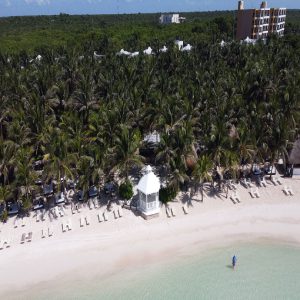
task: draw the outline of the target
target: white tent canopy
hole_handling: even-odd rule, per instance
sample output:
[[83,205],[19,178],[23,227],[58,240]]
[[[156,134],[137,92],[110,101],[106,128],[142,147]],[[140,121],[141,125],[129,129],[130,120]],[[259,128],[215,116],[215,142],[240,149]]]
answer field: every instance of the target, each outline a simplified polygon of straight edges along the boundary
[[181,50],[183,48],[184,42],[180,40],[176,40],[175,43],[175,45],[177,45],[179,50]]
[[188,52],[192,50],[192,46],[189,44],[186,45],[186,46],[181,49],[181,51],[187,51]]
[[137,51],[132,53],[131,53],[130,57],[134,57],[139,55],[139,52]]
[[220,46],[223,47],[227,44],[226,43],[223,39],[220,43]]
[[161,50],[159,51],[164,53],[168,51],[168,49],[164,44],[164,47],[160,49]]
[[149,55],[153,54],[153,51],[151,47],[149,47],[143,51],[144,54]]
[[252,45],[256,44],[256,40],[254,39],[250,39],[249,37],[245,37],[247,38],[240,42],[242,43],[249,44],[254,44]]
[[120,55],[131,56],[132,53],[127,51],[122,48],[117,54],[118,55]]

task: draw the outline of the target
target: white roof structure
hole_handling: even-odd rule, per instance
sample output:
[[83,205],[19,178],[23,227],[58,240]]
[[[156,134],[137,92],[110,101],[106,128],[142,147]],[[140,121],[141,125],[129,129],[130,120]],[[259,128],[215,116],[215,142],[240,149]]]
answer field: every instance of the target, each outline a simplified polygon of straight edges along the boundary
[[181,49],[181,51],[185,51],[188,52],[192,50],[192,46],[189,44],[186,45],[186,46]]
[[99,59],[100,58],[105,57],[105,55],[97,54],[97,53],[95,50],[93,54],[95,59]]
[[168,49],[164,44],[164,47],[159,50],[159,51],[164,53],[168,51]]
[[252,45],[256,44],[256,40],[255,39],[251,39],[248,37],[244,40],[240,42],[242,43],[249,44],[254,44]]
[[223,47],[227,44],[226,43],[223,39],[220,43],[220,46]]
[[41,61],[42,57],[41,55],[37,55],[36,59],[37,61]]
[[120,52],[117,53],[117,55],[121,55],[130,56],[132,55],[132,53],[124,50],[125,49],[121,49]]
[[139,55],[139,52],[137,51],[132,53],[131,53],[130,57],[135,57]]
[[144,54],[149,55],[153,54],[153,51],[151,47],[149,47],[143,51]]
[[156,144],[160,143],[160,134],[155,131],[153,132],[152,132],[145,136],[143,140],[144,142]]
[[148,165],[145,169],[146,174],[141,178],[138,184],[137,189],[146,195],[155,194],[153,193],[158,193],[160,189],[160,183],[159,179],[153,172],[151,166]]
[[177,45],[179,49],[180,51],[182,47],[183,49],[183,43],[184,45],[183,41],[179,40],[176,40],[175,43],[175,45]]

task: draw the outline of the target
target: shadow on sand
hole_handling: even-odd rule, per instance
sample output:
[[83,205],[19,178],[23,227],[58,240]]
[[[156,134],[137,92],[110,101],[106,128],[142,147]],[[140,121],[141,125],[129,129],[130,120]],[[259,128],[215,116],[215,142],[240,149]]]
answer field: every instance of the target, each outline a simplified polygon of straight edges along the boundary
[[232,270],[234,269],[232,265],[227,265],[225,266],[229,269],[233,269]]

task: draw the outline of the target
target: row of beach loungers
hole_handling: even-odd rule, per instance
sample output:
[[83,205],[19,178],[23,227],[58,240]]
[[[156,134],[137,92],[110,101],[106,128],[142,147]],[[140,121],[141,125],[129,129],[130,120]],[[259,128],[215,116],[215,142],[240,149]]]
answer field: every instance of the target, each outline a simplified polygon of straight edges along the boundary
[[[45,239],[44,238],[53,236],[54,231],[53,230],[53,226],[49,226],[47,229],[43,228],[41,231],[41,238]],[[20,243],[23,244],[26,242],[32,242],[33,232],[29,232],[27,233],[22,233]],[[72,222],[69,218],[67,221],[62,222],[61,226],[62,228],[62,232],[72,231]],[[90,225],[91,222],[90,215],[80,216],[80,227],[86,226]],[[122,207],[117,207],[117,208],[113,210],[113,214],[115,218],[115,219],[123,217],[123,211]],[[106,211],[102,212],[104,213],[99,213],[97,216],[99,223],[109,220],[108,215]],[[10,246],[10,240],[5,238],[1,240],[0,241],[0,250],[11,247]],[[24,227],[26,223],[25,222],[25,218],[21,219],[16,219],[15,223],[15,227],[18,227],[19,225]],[[59,214],[58,210],[56,213]]]

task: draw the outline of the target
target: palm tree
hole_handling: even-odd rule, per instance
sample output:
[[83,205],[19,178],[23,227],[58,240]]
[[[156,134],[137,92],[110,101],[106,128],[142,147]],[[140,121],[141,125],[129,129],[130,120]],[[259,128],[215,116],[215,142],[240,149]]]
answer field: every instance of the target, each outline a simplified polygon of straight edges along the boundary
[[133,165],[142,166],[143,159],[138,153],[141,138],[139,131],[135,130],[129,130],[127,126],[123,125],[120,125],[120,129],[118,133],[115,138],[114,156],[115,160],[115,166],[112,170],[119,170],[120,172],[125,174],[125,179],[128,180],[129,173],[130,169]]
[[211,174],[213,165],[211,159],[206,155],[202,155],[198,160],[194,170],[193,171],[192,176],[195,183],[195,184],[200,185],[201,195],[201,200],[203,203],[203,190],[204,182],[207,181],[211,181],[212,177]]
[[33,161],[33,148],[20,148],[17,154],[16,177],[16,184],[21,193],[23,205],[23,210],[28,211],[32,204],[32,195],[31,193],[35,186],[35,183],[38,177],[32,167]]
[[10,176],[9,176],[11,172],[14,168],[15,160],[16,162],[15,151],[15,145],[12,141],[8,140],[4,140],[0,136],[0,179],[2,176],[2,180],[4,184],[9,183],[10,181]]
[[44,170],[46,175],[46,179],[49,180],[56,179],[58,184],[59,190],[62,182],[64,186],[65,180],[60,180],[66,177],[72,179],[74,178],[74,169],[76,164],[77,158],[76,154],[69,152],[67,141],[69,141],[59,128],[49,128],[49,139],[47,142],[45,150],[47,151],[44,156],[43,161],[44,159],[45,166]]

